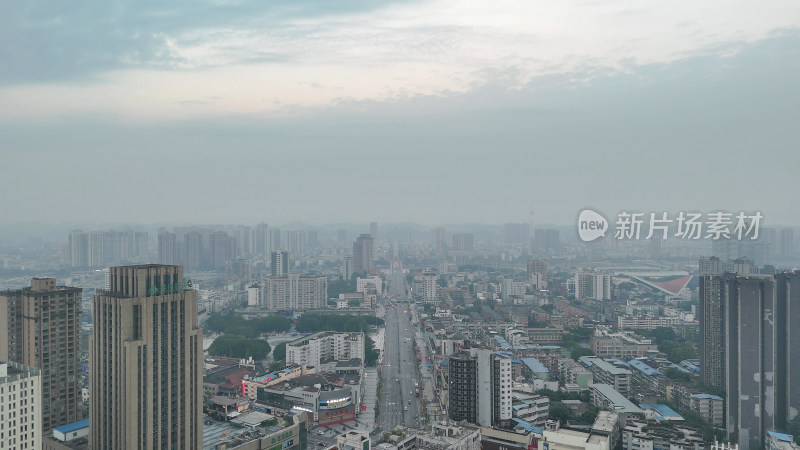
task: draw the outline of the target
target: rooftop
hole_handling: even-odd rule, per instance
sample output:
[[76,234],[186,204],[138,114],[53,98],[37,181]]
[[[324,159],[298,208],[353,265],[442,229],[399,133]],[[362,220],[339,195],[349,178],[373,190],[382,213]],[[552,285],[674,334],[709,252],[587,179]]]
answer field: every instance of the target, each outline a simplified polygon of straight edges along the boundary
[[54,427],[53,430],[65,434],[81,429],[89,427],[89,419],[82,420],[57,427]]
[[606,398],[612,405],[614,412],[621,413],[634,413],[643,414],[644,411],[622,395],[622,394],[615,390],[613,386],[606,384],[593,384],[589,386],[597,392]]
[[642,361],[637,359],[633,359],[627,362],[631,367],[637,370],[647,376],[653,376],[664,375],[659,371],[651,367]]

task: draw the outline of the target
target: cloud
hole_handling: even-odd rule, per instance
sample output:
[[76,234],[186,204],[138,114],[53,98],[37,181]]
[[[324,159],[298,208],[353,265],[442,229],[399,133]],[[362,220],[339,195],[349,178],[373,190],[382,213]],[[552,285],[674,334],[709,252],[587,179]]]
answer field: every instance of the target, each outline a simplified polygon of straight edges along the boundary
[[[448,222],[498,222],[526,220],[532,208],[540,222],[572,223],[579,208],[590,205],[609,214],[620,210],[665,211],[760,210],[770,225],[800,223],[790,194],[800,156],[794,151],[800,135],[795,125],[800,114],[800,32],[794,29],[741,47],[730,57],[711,52],[668,63],[629,66],[625,71],[587,69],[573,73],[574,82],[556,74],[537,77],[511,90],[505,81],[489,82],[459,94],[418,96],[390,102],[372,99],[342,101],[333,108],[322,108],[266,118],[246,114],[171,121],[133,123],[110,116],[49,117],[37,121],[0,123],[0,138],[5,170],[0,191],[15,193],[4,199],[4,220],[62,218],[74,220],[254,223],[258,221],[412,221],[431,225]],[[213,103],[220,101],[207,95],[195,98]],[[30,208],[36,202],[44,202],[46,207]],[[37,182],[30,180],[33,167]]]
[[[775,30],[800,26],[797,2],[787,0],[774,1],[769,8],[747,1],[672,2],[667,8],[627,1],[586,2],[581,0],[532,2],[510,1],[423,0],[414,2],[346,2],[343,8],[322,2],[309,4],[246,2],[203,3],[181,2],[155,6],[120,2],[98,2],[76,7],[60,3],[38,3],[26,12],[15,10],[0,23],[0,57],[9,62],[0,77],[7,85],[0,89],[0,119],[85,114],[111,115],[139,121],[174,120],[235,115],[274,117],[361,101],[404,101],[419,96],[447,96],[461,94],[488,84],[501,84],[516,90],[532,80],[553,75],[577,84],[609,72],[633,72],[636,67],[667,63],[700,54],[724,51],[729,57],[745,45],[769,37]],[[186,108],[182,100],[217,96],[221,98],[210,107]]]

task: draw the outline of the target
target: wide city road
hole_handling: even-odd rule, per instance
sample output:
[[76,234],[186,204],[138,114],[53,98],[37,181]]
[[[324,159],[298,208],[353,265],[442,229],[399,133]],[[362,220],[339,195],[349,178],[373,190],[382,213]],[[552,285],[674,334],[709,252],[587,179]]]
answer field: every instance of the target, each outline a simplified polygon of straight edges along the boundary
[[386,307],[385,325],[384,356],[380,368],[382,379],[381,397],[379,402],[377,423],[384,431],[389,431],[398,426],[416,427],[420,425],[420,419],[422,412],[420,399],[415,392],[418,380],[418,375],[416,371],[416,359],[413,353],[414,330],[410,319],[411,315],[409,309],[410,305],[393,301],[388,299]]

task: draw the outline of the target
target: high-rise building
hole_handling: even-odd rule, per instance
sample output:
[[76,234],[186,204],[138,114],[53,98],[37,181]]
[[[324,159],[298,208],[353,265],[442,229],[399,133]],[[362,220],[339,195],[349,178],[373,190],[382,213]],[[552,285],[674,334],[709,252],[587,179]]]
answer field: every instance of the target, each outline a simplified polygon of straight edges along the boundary
[[762,446],[769,430],[792,432],[800,430],[800,418],[795,411],[800,401],[800,363],[794,355],[800,354],[800,272],[773,275],[722,273],[701,275],[699,317],[701,332],[701,379],[705,385],[723,388],[727,393],[726,416],[729,438],[743,449],[756,449]]
[[558,252],[560,249],[560,235],[558,230],[552,229],[537,229],[534,233],[534,238],[532,244],[532,251],[538,253],[544,253],[548,254]]
[[41,430],[46,433],[55,427],[78,421],[81,390],[79,382],[80,330],[80,308],[82,289],[56,285],[55,278],[32,278],[30,287],[19,290],[0,292],[0,323],[7,324],[7,328],[0,332],[0,360],[13,361],[40,369],[42,384],[41,397]]
[[783,258],[789,258],[794,256],[795,251],[794,234],[794,230],[789,228],[779,230],[778,236],[777,249],[776,255]]
[[265,281],[263,298],[267,310],[278,311],[298,311],[322,308],[327,302],[327,278],[323,276],[301,276],[295,273],[290,273],[286,275],[269,277]]
[[285,275],[289,273],[289,252],[282,250],[271,251],[271,276],[281,276]]
[[269,228],[267,224],[262,222],[256,225],[254,233],[254,250],[255,254],[262,255],[266,256],[271,250],[269,243],[270,243]]
[[437,296],[438,278],[438,274],[430,268],[427,268],[423,270],[421,277],[421,298],[424,303],[436,303],[438,300]]
[[319,247],[318,235],[317,231],[312,230],[308,230],[306,234],[306,248],[309,249],[315,249]]
[[281,232],[280,229],[273,228],[269,230],[268,236],[269,238],[267,244],[267,249],[264,255],[268,255],[272,251],[282,248]]
[[504,241],[506,245],[512,245],[523,244],[527,245],[530,240],[530,224],[526,223],[507,223],[504,228],[505,230],[505,236]]
[[125,261],[134,261],[143,260],[148,257],[148,234],[144,232],[135,232],[130,230],[122,231],[94,231],[85,233],[80,230],[74,230],[69,234],[67,250],[71,266],[76,267],[102,267],[112,263],[119,263]]
[[450,356],[448,364],[449,383],[448,402],[448,409],[451,419],[458,421],[464,420],[484,426],[504,427],[512,419],[511,395],[512,383],[511,360],[509,356],[489,350],[473,348]]
[[301,255],[305,254],[305,231],[287,231],[287,245],[286,247],[292,255]]
[[8,361],[0,361],[0,450],[36,449],[42,448],[42,438],[43,432],[41,419],[43,408],[40,400],[42,383],[39,370],[16,362]]
[[341,272],[342,276],[345,281],[349,281],[352,277],[354,273],[353,264],[353,256],[345,256],[342,263]]
[[177,241],[176,235],[165,231],[158,234],[158,248],[159,262],[162,264],[175,264],[178,262],[176,257]]
[[356,240],[353,245],[353,269],[355,273],[360,274],[367,273],[373,268],[374,250],[374,238],[369,234],[362,234]]
[[575,299],[609,300],[611,297],[611,280],[612,276],[610,274],[593,271],[578,271],[575,276],[574,282],[575,288]]
[[718,388],[724,388],[724,331],[724,282],[722,274],[727,273],[746,275],[757,272],[748,259],[724,260],[714,256],[700,258],[699,265],[699,271],[701,275],[699,281],[699,300],[698,317],[700,337],[699,346],[701,365],[700,379],[703,384],[709,387]]
[[110,267],[110,290],[98,292],[93,301],[94,328],[90,340],[91,401],[90,406],[90,446],[95,449],[169,449],[202,447],[202,334],[197,321],[197,292],[183,279],[183,266],[157,265]]
[[190,269],[196,269],[201,267],[201,256],[203,244],[203,238],[202,234],[196,231],[188,232],[184,237],[183,244],[180,246],[182,250],[180,256],[181,260],[180,261],[181,265]]
[[452,234],[452,249],[455,251],[461,251],[470,252],[474,250],[474,238],[473,234],[469,233],[461,233],[457,234]]
[[530,259],[527,263],[527,274],[529,279],[532,274],[538,273],[543,275],[546,278],[548,274],[548,265],[547,260],[541,259]]
[[378,239],[378,223],[376,222],[371,222],[370,225],[370,234],[374,239]]

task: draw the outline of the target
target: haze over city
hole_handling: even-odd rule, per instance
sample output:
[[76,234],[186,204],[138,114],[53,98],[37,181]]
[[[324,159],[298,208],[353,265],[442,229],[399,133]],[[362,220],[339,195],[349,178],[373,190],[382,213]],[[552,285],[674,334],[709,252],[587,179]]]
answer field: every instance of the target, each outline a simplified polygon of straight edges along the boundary
[[[39,1],[23,9],[3,5],[0,23],[5,38],[0,46],[0,147],[2,151],[2,224],[52,220],[75,223],[239,223],[304,221],[317,224],[344,222],[491,223],[529,220],[531,210],[537,223],[571,224],[580,207],[591,206],[604,211],[760,210],[769,225],[800,224],[798,196],[788,195],[799,159],[796,151],[800,35],[796,2],[675,2],[660,6],[625,2],[423,2],[351,2],[346,5],[240,2],[183,3],[167,5],[69,5]],[[154,201],[153,196],[168,189],[171,201]]]
[[800,151],[800,2],[577,0],[363,0],[329,1],[186,0],[151,2],[33,0],[0,5],[0,450],[800,450]]

